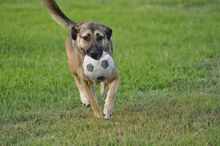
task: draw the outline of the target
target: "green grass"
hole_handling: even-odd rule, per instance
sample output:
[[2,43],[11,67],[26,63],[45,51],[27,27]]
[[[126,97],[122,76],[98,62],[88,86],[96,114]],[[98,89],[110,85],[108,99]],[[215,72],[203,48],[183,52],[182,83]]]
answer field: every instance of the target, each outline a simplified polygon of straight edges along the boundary
[[[0,145],[136,145],[147,145],[151,146],[158,145],[199,145],[215,146],[220,145],[220,27],[220,0],[114,0],[110,1],[98,0],[91,1],[69,0],[57,1],[66,14],[78,22],[84,20],[95,20],[107,25],[113,29],[114,56],[121,78],[121,83],[117,95],[114,113],[111,119],[107,121],[94,118],[91,109],[83,107],[80,102],[78,91],[73,83],[73,79],[67,64],[64,48],[64,42],[67,32],[56,24],[50,17],[46,9],[39,1],[29,0],[1,0],[0,5],[0,114]],[[98,96],[102,109],[104,101]]]

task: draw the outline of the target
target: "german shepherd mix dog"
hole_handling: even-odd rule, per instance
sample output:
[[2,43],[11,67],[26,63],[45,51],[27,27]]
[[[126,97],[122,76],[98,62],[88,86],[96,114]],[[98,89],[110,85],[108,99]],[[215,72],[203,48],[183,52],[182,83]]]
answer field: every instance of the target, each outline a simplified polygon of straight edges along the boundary
[[[111,37],[112,33],[112,29],[104,25],[97,23],[93,21],[88,21],[77,23],[67,17],[60,9],[57,4],[54,0],[43,0],[43,2],[47,7],[52,18],[60,25],[65,28],[69,30],[69,34],[66,39],[65,44],[65,48],[69,65],[74,77],[75,83],[78,88],[80,95],[81,100],[84,105],[87,106],[91,105],[95,117],[100,118],[104,116],[105,119],[109,119],[111,116],[114,104],[115,96],[118,88],[119,82],[119,75],[114,67],[112,75],[108,78],[101,81],[96,80],[90,81],[84,74],[82,64],[83,64],[84,56],[87,55],[95,59],[100,58],[104,50],[112,56],[113,51]],[[105,100],[104,109],[103,114],[101,111],[97,103],[93,86],[95,84],[100,83],[100,91]],[[106,85],[108,85],[108,90],[106,94]]]

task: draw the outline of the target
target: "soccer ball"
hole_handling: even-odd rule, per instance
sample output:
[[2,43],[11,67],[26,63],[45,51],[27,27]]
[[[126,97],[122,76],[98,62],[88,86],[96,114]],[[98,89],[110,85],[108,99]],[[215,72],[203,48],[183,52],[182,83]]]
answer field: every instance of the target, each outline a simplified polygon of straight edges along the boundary
[[94,81],[102,81],[110,76],[113,72],[114,66],[114,62],[112,58],[107,52],[103,52],[103,53],[99,60],[96,60],[87,55],[85,55],[83,63],[83,66],[84,74],[89,80]]

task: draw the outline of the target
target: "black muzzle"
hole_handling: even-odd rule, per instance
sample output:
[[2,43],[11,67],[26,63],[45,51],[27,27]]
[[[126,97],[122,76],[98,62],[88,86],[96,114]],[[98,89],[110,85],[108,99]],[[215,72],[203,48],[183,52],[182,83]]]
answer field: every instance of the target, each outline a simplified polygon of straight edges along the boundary
[[99,60],[102,55],[103,52],[102,49],[101,49],[96,46],[93,46],[86,51],[86,55],[90,56],[91,57],[96,60]]

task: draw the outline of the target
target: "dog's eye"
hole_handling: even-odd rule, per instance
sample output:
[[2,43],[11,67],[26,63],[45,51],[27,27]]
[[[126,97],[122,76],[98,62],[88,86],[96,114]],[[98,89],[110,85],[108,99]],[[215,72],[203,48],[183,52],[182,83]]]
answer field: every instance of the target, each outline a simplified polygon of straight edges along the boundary
[[98,41],[104,40],[103,39],[104,37],[99,35],[98,35],[96,39]]
[[90,41],[90,36],[83,36],[82,38],[86,41]]

